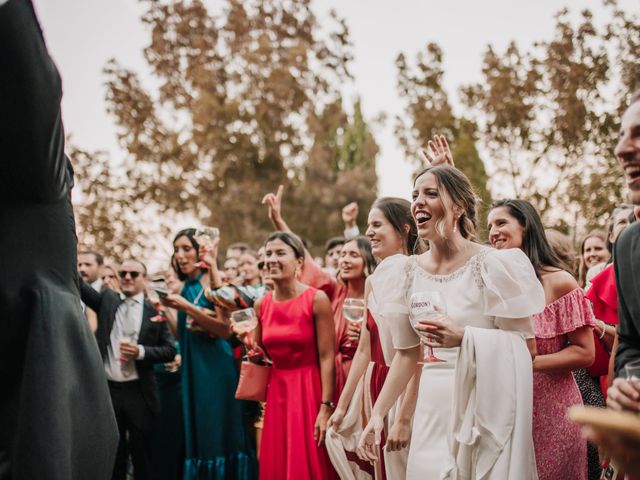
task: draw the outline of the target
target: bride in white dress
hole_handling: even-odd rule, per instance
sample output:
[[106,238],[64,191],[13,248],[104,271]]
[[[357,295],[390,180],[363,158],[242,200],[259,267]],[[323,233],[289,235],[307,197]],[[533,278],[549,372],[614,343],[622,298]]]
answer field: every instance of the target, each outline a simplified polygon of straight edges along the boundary
[[[535,350],[534,330],[530,316],[545,309],[544,292],[526,255],[518,249],[496,251],[472,241],[476,223],[476,199],[468,179],[460,171],[448,166],[429,167],[417,177],[414,184],[412,211],[421,238],[429,242],[430,250],[422,255],[410,257],[391,274],[389,284],[397,284],[395,299],[384,306],[388,317],[394,320],[392,331],[396,353],[387,379],[373,410],[371,420],[363,432],[358,452],[363,459],[376,460],[374,445],[379,442],[382,418],[409,381],[416,361],[421,360],[420,333],[425,344],[434,348],[435,356],[444,361],[424,364],[414,418],[406,479],[520,478],[526,480],[537,478],[531,433],[532,387],[531,356],[527,348]],[[446,316],[423,323],[410,320],[410,298],[415,292],[439,292],[446,304]]]

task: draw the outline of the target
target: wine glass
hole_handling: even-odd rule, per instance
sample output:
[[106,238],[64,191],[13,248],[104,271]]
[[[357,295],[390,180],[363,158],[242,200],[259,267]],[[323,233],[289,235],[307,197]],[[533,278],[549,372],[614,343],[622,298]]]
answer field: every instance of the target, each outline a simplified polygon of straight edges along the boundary
[[[410,301],[410,319],[414,328],[420,321],[439,320],[446,318],[446,303],[441,293],[436,291],[424,291],[411,294]],[[427,346],[427,355],[424,356],[424,363],[430,363],[443,362],[445,361],[436,357],[431,346]],[[426,337],[424,333],[420,332],[423,342]]]
[[[220,232],[218,228],[212,227],[203,226],[196,229],[194,236],[197,243],[204,248],[208,252],[212,250],[213,246],[214,240],[220,236]],[[200,268],[208,268],[211,266],[206,262],[201,260],[195,264]]]
[[[125,330],[122,334],[120,340],[120,346],[125,343],[130,344],[136,344],[138,337],[138,332],[135,330]],[[126,359],[120,355],[121,372],[126,378],[132,374],[132,370],[129,366],[132,359]]]
[[[345,298],[342,309],[344,318],[349,322],[353,324],[358,325],[362,323],[364,319],[365,309],[365,304],[363,299],[355,298]],[[348,342],[346,346],[351,346],[351,342]]]
[[636,360],[630,362],[625,365],[625,371],[626,379],[630,381],[636,382],[640,382],[640,360]]
[[168,294],[164,280],[155,280],[150,282],[147,289],[147,297],[154,306],[158,314],[150,319],[153,322],[161,322],[166,320],[162,312],[162,307],[161,298]]
[[238,310],[231,313],[231,319],[234,323],[234,329],[238,335],[243,335],[249,333],[257,327],[258,323],[255,312],[253,308],[248,308],[246,309]]

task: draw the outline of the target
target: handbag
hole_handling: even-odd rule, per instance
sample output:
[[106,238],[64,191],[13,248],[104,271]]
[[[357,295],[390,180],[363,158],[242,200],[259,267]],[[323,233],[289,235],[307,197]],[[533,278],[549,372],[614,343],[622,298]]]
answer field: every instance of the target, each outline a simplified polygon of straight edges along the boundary
[[266,399],[266,394],[271,369],[263,353],[261,357],[264,364],[259,364],[251,361],[249,357],[245,356],[241,364],[238,386],[235,393],[235,398],[239,400],[246,400],[264,402]]

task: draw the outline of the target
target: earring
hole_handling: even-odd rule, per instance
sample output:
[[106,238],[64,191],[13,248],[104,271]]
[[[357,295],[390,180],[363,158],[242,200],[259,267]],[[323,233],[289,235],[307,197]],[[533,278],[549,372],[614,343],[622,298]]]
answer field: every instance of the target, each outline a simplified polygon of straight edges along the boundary
[[460,217],[459,216],[455,218],[453,232],[456,233],[457,231],[457,224],[459,220]]

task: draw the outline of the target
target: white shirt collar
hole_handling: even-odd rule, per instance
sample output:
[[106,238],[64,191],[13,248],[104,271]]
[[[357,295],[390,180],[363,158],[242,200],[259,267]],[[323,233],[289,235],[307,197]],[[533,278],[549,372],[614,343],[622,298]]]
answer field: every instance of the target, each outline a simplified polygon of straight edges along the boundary
[[141,292],[131,297],[127,297],[126,295],[123,295],[123,300],[133,302],[139,304],[143,304],[144,302],[144,292]]

